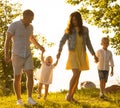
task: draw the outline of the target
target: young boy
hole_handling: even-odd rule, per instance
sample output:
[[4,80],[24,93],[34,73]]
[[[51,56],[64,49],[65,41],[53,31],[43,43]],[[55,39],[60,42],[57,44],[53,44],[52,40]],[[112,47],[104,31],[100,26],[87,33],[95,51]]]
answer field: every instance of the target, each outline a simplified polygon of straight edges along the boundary
[[104,93],[106,85],[106,83],[108,79],[109,71],[109,67],[111,67],[111,71],[110,75],[113,76],[113,71],[114,63],[112,55],[112,53],[109,49],[108,51],[109,42],[109,38],[105,37],[104,36],[101,40],[102,49],[99,49],[96,53],[97,58],[98,56],[98,64],[97,69],[98,67],[98,72],[100,83],[100,98],[104,98]]

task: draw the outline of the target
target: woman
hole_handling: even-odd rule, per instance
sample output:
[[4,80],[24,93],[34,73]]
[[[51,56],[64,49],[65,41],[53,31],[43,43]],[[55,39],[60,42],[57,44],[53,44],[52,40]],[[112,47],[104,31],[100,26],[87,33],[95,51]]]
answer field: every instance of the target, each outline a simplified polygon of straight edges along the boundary
[[59,58],[61,54],[62,49],[66,41],[68,40],[68,47],[69,51],[68,58],[66,65],[66,70],[71,69],[73,73],[73,75],[71,79],[69,84],[69,88],[68,92],[66,96],[66,100],[72,102],[77,102],[73,97],[74,94],[78,85],[80,75],[82,70],[88,70],[89,68],[89,62],[88,57],[86,51],[86,45],[92,55],[94,56],[95,61],[97,61],[97,58],[94,51],[89,38],[88,28],[84,26],[83,27],[82,17],[81,19],[81,14],[79,12],[75,11],[76,12],[71,13],[71,16],[70,14],[68,25],[62,38],[59,45],[59,49],[58,51],[57,58]]

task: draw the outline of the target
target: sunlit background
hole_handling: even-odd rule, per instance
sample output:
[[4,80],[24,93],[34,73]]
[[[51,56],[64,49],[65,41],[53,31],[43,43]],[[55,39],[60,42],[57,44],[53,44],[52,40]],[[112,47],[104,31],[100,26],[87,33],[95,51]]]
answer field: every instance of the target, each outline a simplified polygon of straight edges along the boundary
[[[64,0],[21,0],[12,0],[13,2],[17,2],[16,1],[22,4],[22,10],[29,9],[30,9],[36,14],[32,23],[34,27],[34,33],[37,34],[43,34],[47,39],[47,40],[55,43],[55,46],[51,48],[45,48],[46,50],[45,55],[49,55],[53,56],[55,62],[56,58],[56,56],[58,49],[59,42],[62,36],[63,36],[64,30],[66,26],[70,13],[77,10],[79,6],[74,7],[70,5],[66,4],[65,4]],[[69,82],[72,75],[71,69],[70,71],[67,71],[65,68],[68,53],[67,44],[65,44],[58,64],[54,70],[53,77],[53,82],[50,86],[50,91],[54,92],[66,89],[67,90],[69,86]],[[84,81],[91,81],[95,83],[98,88],[99,86],[99,80],[97,70],[97,64],[94,63],[94,60],[90,53],[88,52],[90,64],[90,70],[82,72],[80,78],[78,88],[80,88],[80,83]],[[89,29],[89,33],[91,41],[95,51],[101,48],[100,43],[101,38],[103,35],[100,30],[96,27],[92,26],[89,25],[84,22],[84,26],[85,24]],[[117,61],[120,59],[120,57],[113,54],[113,56],[115,64],[114,71],[114,75],[113,77],[109,77],[108,81],[107,86],[109,86],[113,84],[118,84],[119,80],[119,74],[120,62]],[[112,50],[110,47],[108,48],[111,50]],[[40,59],[39,56],[38,59]],[[37,56],[37,51],[36,54]]]

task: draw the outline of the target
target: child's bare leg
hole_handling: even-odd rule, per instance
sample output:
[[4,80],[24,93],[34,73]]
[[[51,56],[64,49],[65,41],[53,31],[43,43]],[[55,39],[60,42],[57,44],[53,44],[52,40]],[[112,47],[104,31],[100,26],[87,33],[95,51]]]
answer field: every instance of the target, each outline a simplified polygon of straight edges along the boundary
[[41,96],[42,86],[43,84],[42,83],[38,83],[38,98],[42,97]]
[[104,93],[106,84],[105,80],[100,80],[100,96],[101,98],[104,97]]
[[46,100],[48,94],[49,84],[45,84],[45,92],[44,99]]
[[100,92],[103,93],[104,93],[106,82],[104,80],[100,80]]

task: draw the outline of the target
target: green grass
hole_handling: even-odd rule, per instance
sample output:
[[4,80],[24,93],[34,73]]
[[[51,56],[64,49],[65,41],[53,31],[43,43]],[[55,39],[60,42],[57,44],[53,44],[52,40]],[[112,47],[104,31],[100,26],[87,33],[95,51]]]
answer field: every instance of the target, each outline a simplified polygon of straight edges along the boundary
[[31,106],[27,104],[27,96],[26,94],[22,94],[22,98],[24,103],[26,103],[24,104],[26,105],[21,107],[16,105],[16,99],[15,95],[7,96],[0,97],[0,108],[120,108],[120,92],[108,94],[106,94],[106,98],[104,99],[100,99],[99,96],[99,89],[80,89],[82,90],[77,90],[74,97],[80,102],[78,104],[72,103],[69,102],[65,100],[65,96],[67,92],[68,91],[64,91],[53,93],[49,93],[49,94],[46,101],[45,101],[42,96],[40,99],[37,99],[37,93],[33,93],[33,97],[38,103],[39,104],[35,106]]

